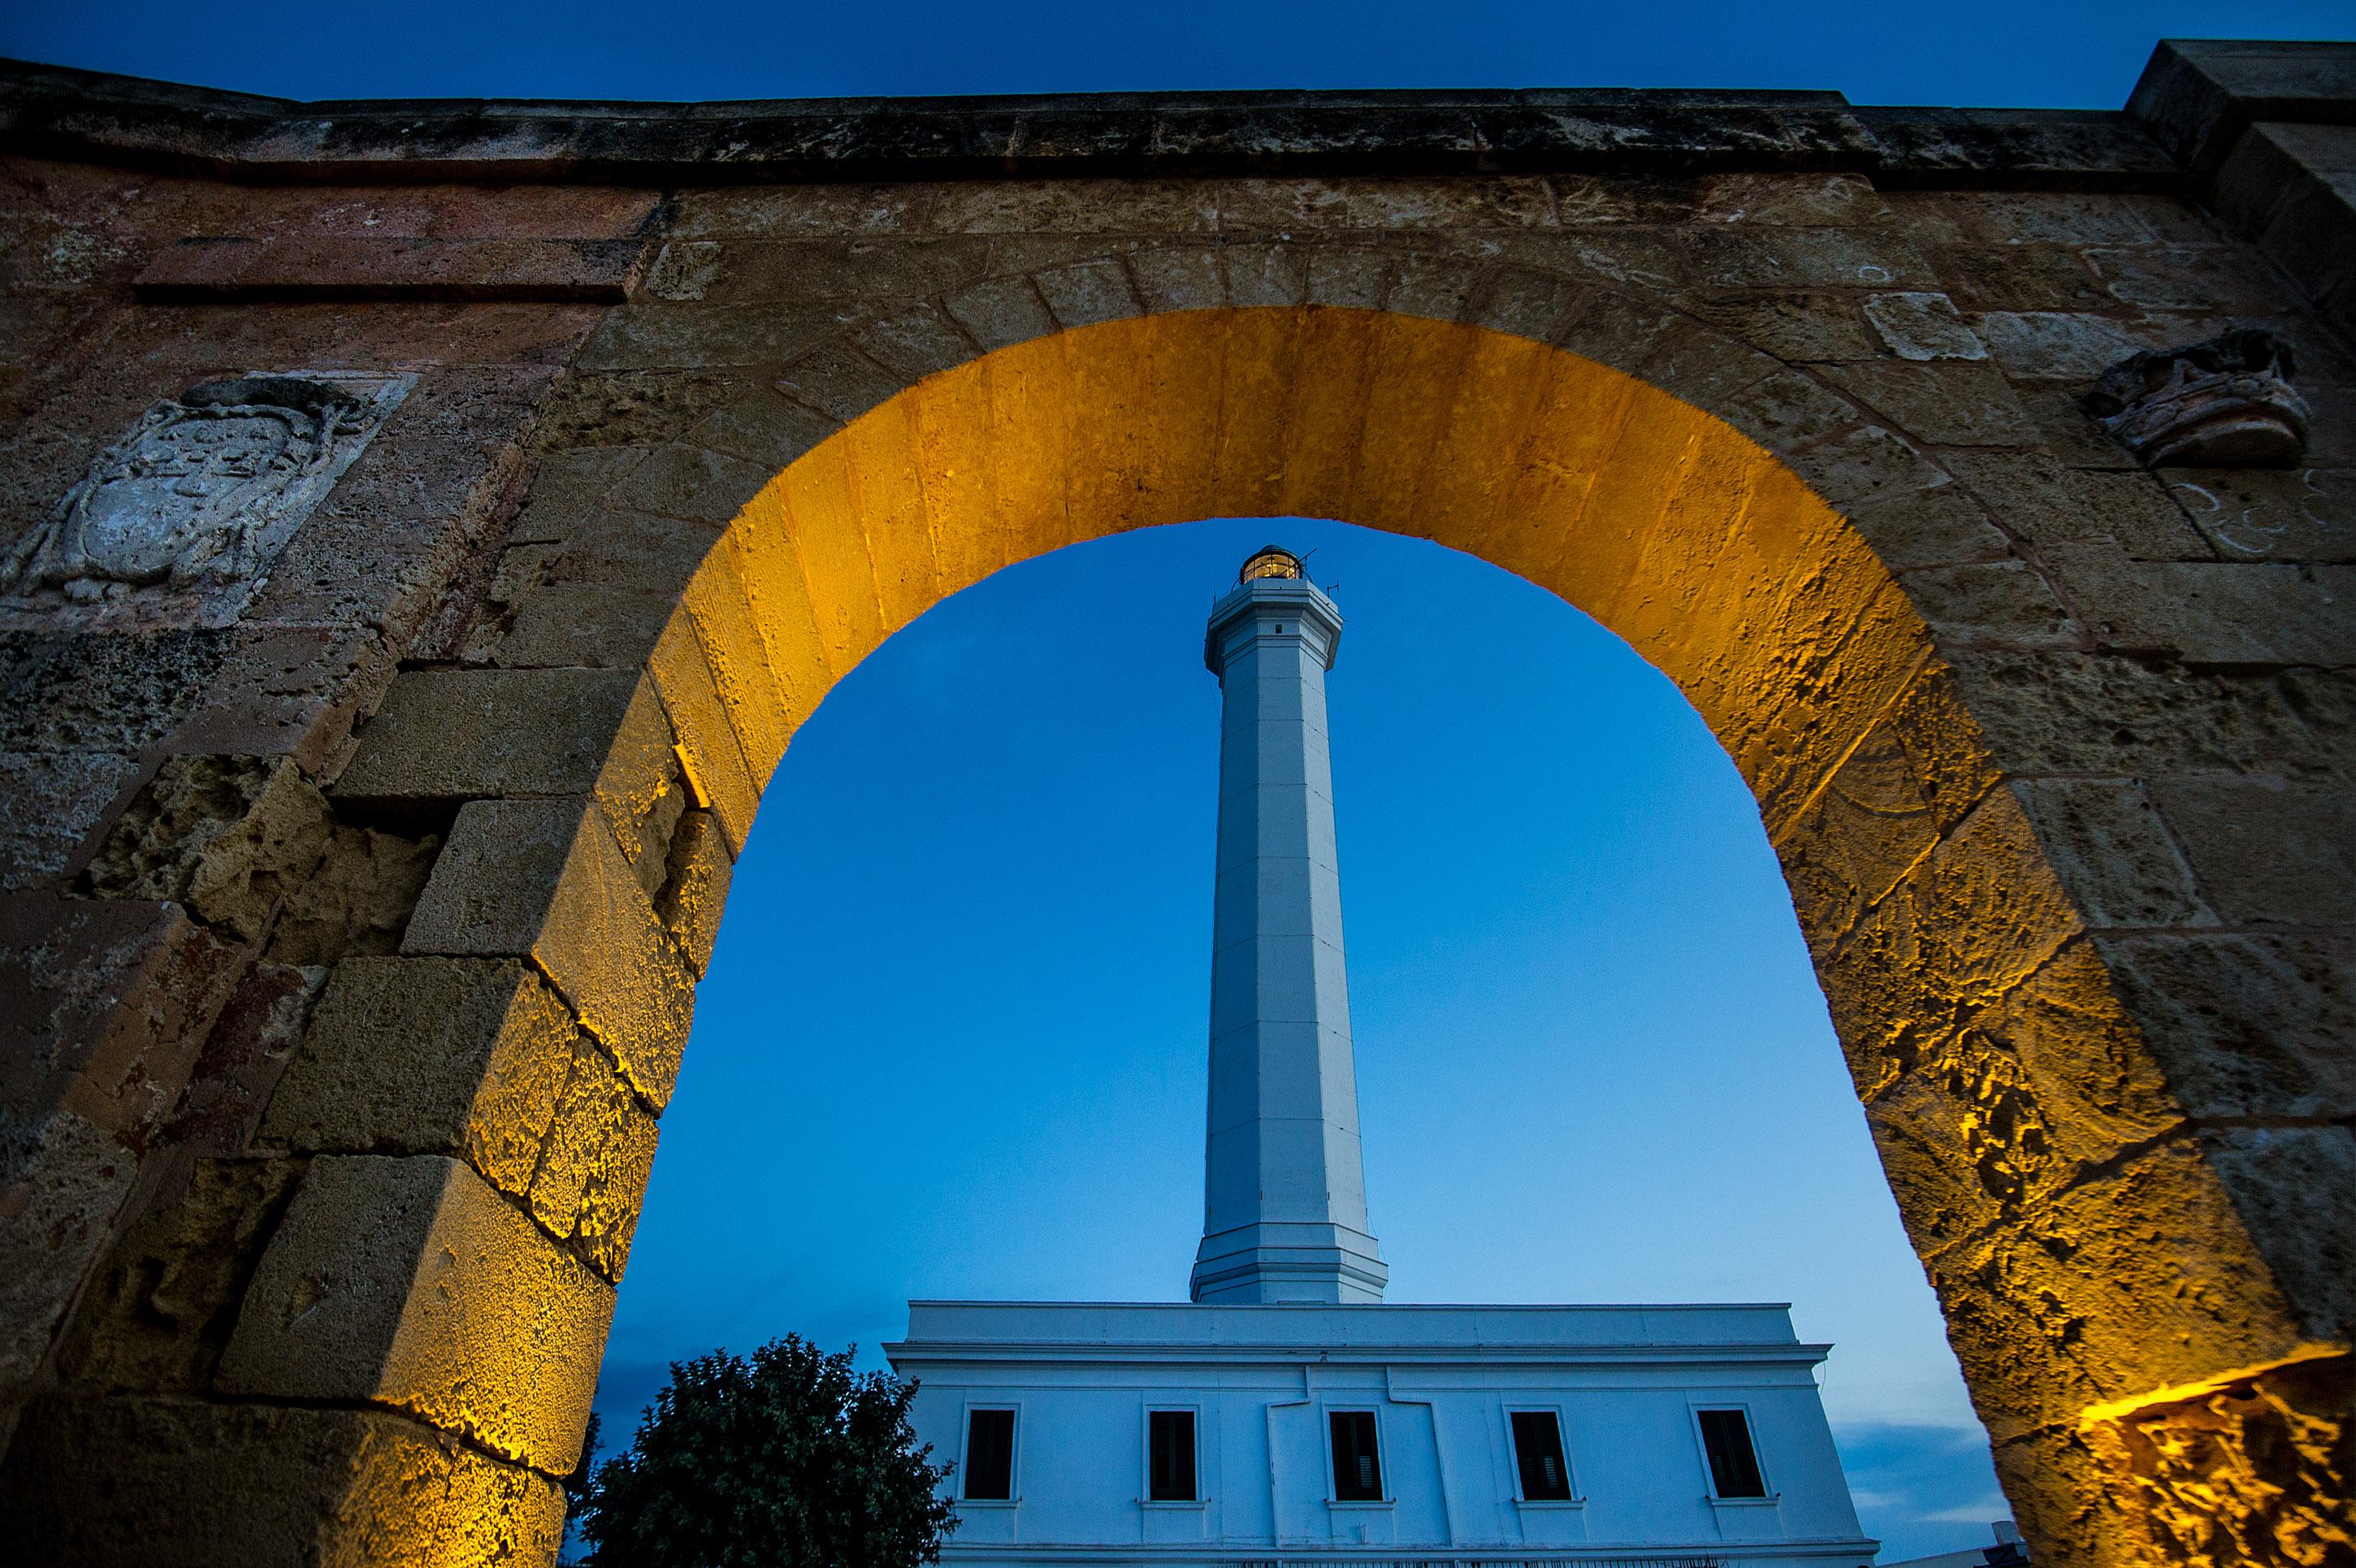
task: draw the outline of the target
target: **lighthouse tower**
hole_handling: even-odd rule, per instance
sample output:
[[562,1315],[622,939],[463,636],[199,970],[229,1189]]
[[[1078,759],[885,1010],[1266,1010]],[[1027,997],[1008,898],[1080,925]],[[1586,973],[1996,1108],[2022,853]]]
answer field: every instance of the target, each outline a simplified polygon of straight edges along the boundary
[[1374,1303],[1381,1301],[1387,1273],[1367,1223],[1346,983],[1324,687],[1344,625],[1334,603],[1306,578],[1299,557],[1271,545],[1248,558],[1235,587],[1212,607],[1205,656],[1223,692],[1211,998],[1204,1234],[1191,1278],[1195,1303]]

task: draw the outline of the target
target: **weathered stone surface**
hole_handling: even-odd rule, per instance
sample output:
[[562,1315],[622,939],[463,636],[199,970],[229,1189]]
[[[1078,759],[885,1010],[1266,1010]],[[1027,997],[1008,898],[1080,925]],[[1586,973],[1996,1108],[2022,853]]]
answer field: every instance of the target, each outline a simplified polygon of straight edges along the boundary
[[1889,350],[1903,360],[1922,361],[1940,360],[1978,360],[1987,358],[1985,347],[1960,317],[1953,301],[1945,294],[1915,292],[1871,295],[1865,301],[1864,315]]
[[1947,454],[1946,466],[2014,537],[2033,547],[2094,540],[2113,541],[2129,558],[2139,561],[2204,560],[2214,553],[2190,524],[2160,479],[2144,473],[2089,471],[2064,467],[2042,454]]
[[2306,1354],[2247,1373],[2213,1378],[2163,1396],[2104,1409],[2082,1423],[2074,1437],[2102,1457],[2115,1500],[2115,1549],[2124,1560],[2254,1568],[2302,1568],[2343,1555],[2351,1543],[2349,1476],[2356,1467],[2356,1437],[2347,1414],[2356,1370],[2344,1352]]
[[2032,445],[2037,436],[2011,388],[1990,368],[1945,359],[1930,363],[1917,364],[1879,360],[1826,367],[1822,373],[1870,410],[1916,439],[1936,445],[2006,446]]
[[302,1171],[299,1161],[208,1158],[196,1163],[184,1189],[129,1227],[108,1258],[60,1350],[60,1368],[73,1382],[106,1390],[194,1391],[205,1388],[228,1341],[245,1288]]
[[402,943],[403,953],[531,958],[550,978],[591,1033],[614,1052],[634,1086],[659,1108],[673,1089],[692,1006],[692,978],[688,965],[658,919],[643,888],[595,815],[581,800],[477,801],[463,810]]
[[657,1121],[602,1050],[585,1043],[573,1056],[573,1069],[556,1106],[554,1122],[529,1197],[532,1214],[548,1231],[567,1240],[602,1278],[618,1283],[625,1268],[656,1149]]
[[529,966],[517,961],[416,957],[361,957],[337,964],[295,1059],[281,1081],[260,1133],[262,1141],[305,1153],[454,1154],[512,1196],[529,1194],[559,1093],[570,1070],[577,1031],[570,1013]]
[[118,797],[138,776],[142,768],[133,759],[104,753],[38,752],[0,752],[0,891],[55,882]]
[[352,1568],[388,1563],[494,1563],[552,1561],[562,1533],[564,1494],[550,1477],[497,1460],[394,1412],[145,1398],[49,1398],[29,1409],[0,1477],[0,1508],[16,1525],[14,1547],[30,1562],[71,1562],[97,1568],[145,1568],[163,1561],[192,1568],[253,1568],[258,1562]]
[[2136,562],[2108,540],[2051,546],[2040,555],[2086,618],[2099,646],[2173,653],[2198,664],[2356,664],[2356,619],[2346,612],[2356,597],[2356,568],[2229,562]]
[[253,758],[192,757],[168,759],[145,790],[132,801],[87,870],[91,888],[104,897],[173,899],[185,904],[198,919],[222,927],[242,941],[257,939],[287,894],[311,874],[327,850],[333,831],[325,800],[291,763]]
[[1980,648],[2028,649],[2076,647],[2083,644],[2083,634],[2049,582],[2026,561],[2006,559],[1924,568],[1908,573],[1900,580],[1919,613],[1944,646],[1959,652]]
[[2042,845],[2088,924],[2094,927],[2180,927],[2215,924],[2194,886],[2191,871],[2141,786],[2131,779],[2023,779],[2014,785]]
[[2309,1339],[2346,1344],[2356,1325],[2356,1230],[2328,1219],[2356,1210],[2356,1131],[2343,1125],[2281,1127],[2220,1127],[2203,1132],[2203,1147]]
[[2179,1101],[2195,1116],[2213,1119],[2261,1117],[2301,1120],[2348,1116],[2356,1110],[2356,1056],[2346,1046],[2356,1035],[2356,940],[2344,936],[2224,932],[2153,932],[2097,936],[2097,945],[2130,1007],[2145,1021],[2147,1036]]
[[2236,923],[2323,925],[2356,921],[2356,802],[2345,788],[2297,789],[2276,776],[2168,778],[2153,783],[2154,797],[2222,916]]
[[657,902],[657,911],[665,927],[700,978],[709,965],[733,875],[733,852],[714,812],[697,811],[685,815],[670,843],[666,877]]
[[2356,470],[2309,468],[2284,471],[2179,468],[2166,476],[2169,492],[2200,531],[2225,559],[2336,562],[2356,561]]
[[220,1385],[231,1393],[362,1402],[401,1412],[552,1476],[568,1471],[579,1448],[614,1292],[463,1164],[441,1157],[321,1156],[313,1160],[260,1264],[220,1366]]

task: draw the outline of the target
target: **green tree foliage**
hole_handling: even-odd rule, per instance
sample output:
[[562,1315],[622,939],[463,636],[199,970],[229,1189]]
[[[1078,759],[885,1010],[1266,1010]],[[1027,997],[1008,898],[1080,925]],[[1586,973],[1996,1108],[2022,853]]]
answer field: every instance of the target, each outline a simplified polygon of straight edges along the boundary
[[930,1465],[905,1418],[915,1388],[884,1373],[854,1373],[849,1351],[829,1356],[794,1335],[740,1357],[721,1350],[670,1367],[670,1380],[647,1412],[630,1446],[596,1469],[581,1525],[595,1568],[905,1568],[936,1562],[955,1509],[934,1490],[948,1467]]

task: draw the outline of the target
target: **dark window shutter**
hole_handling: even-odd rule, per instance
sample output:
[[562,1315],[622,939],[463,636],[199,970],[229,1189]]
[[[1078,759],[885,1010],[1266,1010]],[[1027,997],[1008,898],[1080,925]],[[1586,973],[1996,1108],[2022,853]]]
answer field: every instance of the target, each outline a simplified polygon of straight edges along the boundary
[[1336,1501],[1378,1501],[1383,1498],[1376,1415],[1371,1412],[1333,1412],[1330,1416]]
[[1149,1497],[1155,1501],[1198,1501],[1196,1484],[1195,1419],[1192,1411],[1158,1411],[1149,1413]]
[[1553,1412],[1515,1412],[1510,1418],[1523,1498],[1527,1500],[1570,1500],[1571,1495],[1558,1419]]
[[1764,1498],[1766,1492],[1744,1412],[1740,1410],[1715,1410],[1697,1412],[1716,1497],[1723,1498]]
[[962,1496],[969,1500],[1011,1500],[1014,1411],[1002,1409],[970,1411]]

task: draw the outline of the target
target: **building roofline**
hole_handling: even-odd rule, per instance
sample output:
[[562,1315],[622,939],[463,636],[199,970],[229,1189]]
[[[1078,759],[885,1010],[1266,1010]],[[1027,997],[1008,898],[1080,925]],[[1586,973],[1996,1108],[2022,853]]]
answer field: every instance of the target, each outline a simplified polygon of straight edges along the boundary
[[1558,89],[1180,92],[665,102],[498,100],[294,101],[28,62],[0,60],[0,151],[262,183],[398,183],[547,180],[677,185],[1033,177],[1772,171],[1856,172],[1891,185],[2169,188],[2181,179],[2182,163],[2126,112],[1853,107],[1838,92]]

